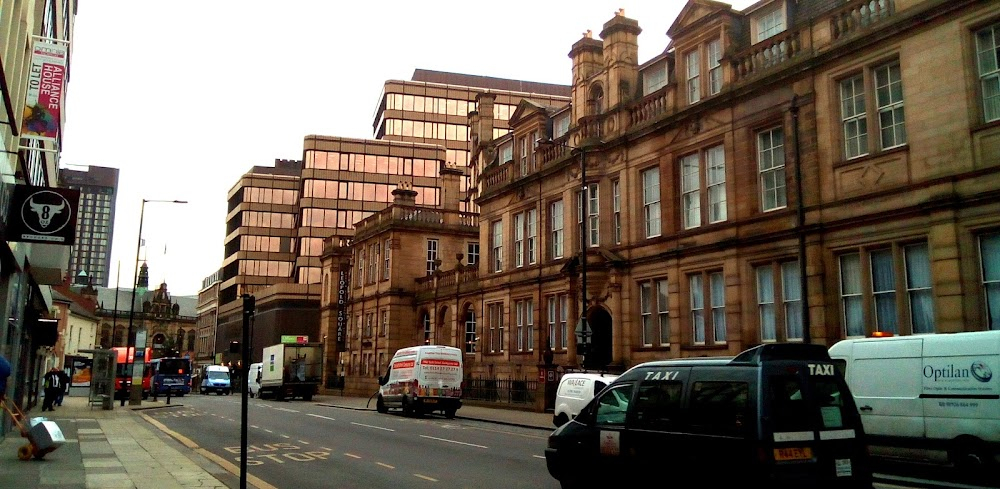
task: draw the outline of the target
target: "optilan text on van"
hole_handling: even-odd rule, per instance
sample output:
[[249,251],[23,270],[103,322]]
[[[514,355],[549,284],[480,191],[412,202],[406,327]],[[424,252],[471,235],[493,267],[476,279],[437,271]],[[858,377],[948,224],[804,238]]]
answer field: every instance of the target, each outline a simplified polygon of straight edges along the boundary
[[971,368],[965,368],[957,367],[953,364],[949,364],[940,368],[936,368],[930,365],[926,365],[923,370],[924,377],[936,381],[940,379],[961,379],[974,378],[982,382],[989,382],[992,376],[992,372],[988,375],[974,375]]

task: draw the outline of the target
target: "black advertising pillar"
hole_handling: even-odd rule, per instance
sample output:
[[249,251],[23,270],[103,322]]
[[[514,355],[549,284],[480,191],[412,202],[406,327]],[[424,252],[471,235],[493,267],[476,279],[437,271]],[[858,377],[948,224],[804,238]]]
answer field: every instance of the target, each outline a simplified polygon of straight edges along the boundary
[[242,393],[241,404],[241,450],[240,485],[241,489],[247,489],[247,458],[248,436],[248,392],[246,386],[246,380],[249,374],[250,344],[249,338],[255,312],[255,296],[247,294],[241,296],[243,300],[242,337],[242,359],[240,367],[241,373],[240,377],[243,384],[240,388]]

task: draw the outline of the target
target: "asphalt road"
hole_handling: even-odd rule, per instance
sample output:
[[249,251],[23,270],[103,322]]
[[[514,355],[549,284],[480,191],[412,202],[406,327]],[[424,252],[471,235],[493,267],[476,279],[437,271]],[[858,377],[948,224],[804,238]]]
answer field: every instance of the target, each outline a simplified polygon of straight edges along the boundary
[[[437,417],[409,418],[399,415],[328,407],[302,401],[280,402],[270,400],[250,399],[248,409],[248,435],[247,472],[276,488],[351,488],[440,487],[553,489],[560,487],[545,469],[544,450],[548,432],[467,420],[449,420]],[[146,415],[193,442],[212,455],[230,462],[238,469],[240,462],[240,396],[194,395],[176,399],[182,406],[146,411]]]
[[[385,414],[326,406],[311,402],[250,399],[248,409],[248,473],[251,477],[250,488],[259,480],[261,487],[305,489],[310,488],[466,487],[479,489],[500,488],[558,488],[558,483],[547,474],[543,453],[548,432],[493,423],[439,417],[409,418],[395,413]],[[196,443],[209,461],[220,462],[236,474],[222,481],[239,488],[241,396],[192,395],[174,399],[180,406],[146,411],[147,415],[177,434]],[[876,488],[971,489],[1000,487],[1000,481],[984,481],[937,465],[876,460]]]

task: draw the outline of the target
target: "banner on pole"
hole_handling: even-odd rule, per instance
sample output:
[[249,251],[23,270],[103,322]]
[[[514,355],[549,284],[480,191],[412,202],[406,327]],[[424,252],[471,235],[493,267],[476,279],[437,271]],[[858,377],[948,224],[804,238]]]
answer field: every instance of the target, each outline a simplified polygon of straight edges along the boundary
[[33,47],[26,94],[26,99],[21,126],[21,136],[27,139],[55,142],[59,131],[66,70],[67,45],[41,40],[36,40]]

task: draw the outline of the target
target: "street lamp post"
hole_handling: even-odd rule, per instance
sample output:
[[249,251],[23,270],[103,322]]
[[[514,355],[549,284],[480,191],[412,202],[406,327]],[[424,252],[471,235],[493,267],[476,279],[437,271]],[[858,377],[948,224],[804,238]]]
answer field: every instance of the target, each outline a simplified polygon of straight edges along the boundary
[[[589,206],[590,202],[589,193],[586,177],[586,153],[584,148],[577,148],[580,155],[581,177],[581,306],[578,326],[575,332],[578,338],[577,347],[577,354],[585,359],[586,355],[589,354],[589,341],[591,333],[587,320],[587,252],[589,243],[588,228],[588,223],[590,212]],[[581,358],[581,367],[584,362]]]
[[[584,358],[589,352],[589,342],[592,334],[587,321],[587,253],[589,241],[588,230],[588,223],[590,211],[589,206],[590,202],[589,198],[586,171],[586,147],[573,147],[566,143],[556,143],[550,139],[545,140],[540,139],[535,142],[541,144],[556,145],[564,147],[572,151],[577,151],[580,156],[581,180],[580,209],[580,255],[581,277],[580,306],[580,317],[575,330],[575,335],[577,339],[577,356]],[[581,359],[580,364],[584,363]]]
[[133,323],[134,319],[136,295],[138,285],[139,259],[142,242],[142,231],[144,216],[144,206],[148,202],[187,204],[187,201],[177,200],[158,200],[142,199],[140,214],[140,222],[138,234],[135,267],[128,325],[128,345],[133,347],[134,354],[131,368],[132,382],[129,401],[129,405],[141,405],[142,387],[142,365],[145,361],[145,335],[143,335],[142,347],[138,346],[138,332],[134,330]]

